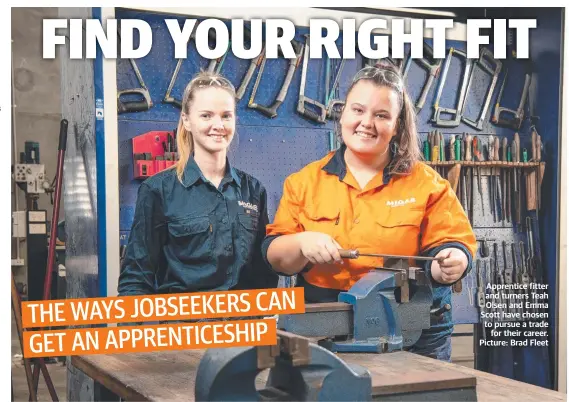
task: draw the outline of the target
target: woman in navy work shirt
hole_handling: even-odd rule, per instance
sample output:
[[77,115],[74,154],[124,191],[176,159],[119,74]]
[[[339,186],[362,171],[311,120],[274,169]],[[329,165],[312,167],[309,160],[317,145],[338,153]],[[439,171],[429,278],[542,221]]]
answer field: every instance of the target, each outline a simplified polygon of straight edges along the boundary
[[177,131],[178,161],[174,168],[160,172],[144,181],[139,188],[135,214],[118,284],[119,296],[238,289],[273,288],[278,286],[278,275],[267,267],[261,255],[261,243],[265,235],[265,227],[268,222],[266,190],[257,179],[231,166],[227,158],[227,150],[234,136],[236,123],[235,110],[235,89],[229,81],[219,75],[200,72],[185,88]]

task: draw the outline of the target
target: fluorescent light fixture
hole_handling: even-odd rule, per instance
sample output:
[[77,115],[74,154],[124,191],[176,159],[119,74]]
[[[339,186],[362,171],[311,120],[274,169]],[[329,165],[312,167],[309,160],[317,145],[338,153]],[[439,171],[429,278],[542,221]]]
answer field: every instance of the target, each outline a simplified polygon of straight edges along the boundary
[[394,12],[404,14],[416,14],[429,15],[441,17],[457,17],[456,13],[448,11],[444,11],[432,10],[416,8],[385,8],[375,8],[374,9],[388,12]]

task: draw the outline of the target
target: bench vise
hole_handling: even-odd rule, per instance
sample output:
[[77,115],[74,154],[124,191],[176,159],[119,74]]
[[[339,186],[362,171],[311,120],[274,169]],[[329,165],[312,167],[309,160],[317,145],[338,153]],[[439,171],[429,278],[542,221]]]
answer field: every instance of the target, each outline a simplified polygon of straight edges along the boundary
[[[418,388],[393,391],[393,385],[384,385],[364,366],[343,360],[336,352],[361,352],[382,353],[401,350],[416,343],[424,329],[429,329],[432,315],[439,315],[451,306],[431,312],[432,296],[431,284],[423,269],[409,266],[408,261],[400,258],[384,259],[384,267],[372,270],[347,291],[339,294],[338,302],[307,304],[304,314],[279,315],[276,345],[250,347],[216,348],[207,350],[199,364],[195,381],[195,401],[286,401],[325,401],[418,400],[433,398],[440,400],[476,400],[476,389],[470,385],[458,390],[456,385],[436,385],[442,394],[434,394],[430,383],[423,389],[428,380],[417,377]],[[268,377],[260,373],[269,368]]]
[[[431,315],[439,315],[450,308],[449,304],[440,311],[431,311],[433,295],[430,281],[423,269],[409,266],[408,260],[401,258],[385,258],[383,267],[370,271],[348,290],[339,294],[338,302],[306,304],[305,314],[281,315],[278,320],[278,328],[285,331],[310,338],[320,338],[319,344],[333,352],[350,352],[383,353],[402,350],[416,343],[424,329],[430,328]],[[419,259],[428,257],[416,257]]]
[[[348,364],[326,349],[312,342],[307,338],[277,330],[277,344],[269,346],[217,348],[207,350],[201,360],[196,374],[195,387],[195,401],[312,401],[341,400],[368,401],[372,399],[372,385],[371,374],[367,369],[355,364]],[[271,369],[265,384],[257,377],[264,369]]]

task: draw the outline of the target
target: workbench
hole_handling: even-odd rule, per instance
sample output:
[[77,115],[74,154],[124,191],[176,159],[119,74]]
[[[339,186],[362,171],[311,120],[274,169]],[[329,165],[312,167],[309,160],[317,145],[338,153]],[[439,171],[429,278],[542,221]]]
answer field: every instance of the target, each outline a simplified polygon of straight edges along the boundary
[[[196,371],[205,350],[185,350],[183,351],[101,355],[71,356],[71,363],[94,380],[94,393],[95,401],[129,400],[168,401],[193,401]],[[398,400],[397,393],[409,392],[416,387],[429,388],[435,391],[442,385],[471,386],[474,378],[476,383],[477,401],[510,401],[523,396],[523,401],[566,401],[566,395],[558,392],[498,376],[450,363],[435,360],[407,352],[396,352],[383,354],[353,353],[338,354],[345,362],[358,364],[367,368],[372,373],[372,386],[374,394],[391,395],[387,400]],[[266,379],[266,370],[257,377],[260,387]]]

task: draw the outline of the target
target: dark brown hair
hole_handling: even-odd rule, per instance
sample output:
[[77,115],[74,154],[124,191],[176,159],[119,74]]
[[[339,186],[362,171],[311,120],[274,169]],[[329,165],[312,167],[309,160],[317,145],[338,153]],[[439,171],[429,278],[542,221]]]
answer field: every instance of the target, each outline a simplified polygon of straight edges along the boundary
[[415,163],[422,158],[421,154],[416,124],[416,115],[414,105],[408,94],[398,67],[388,62],[382,61],[372,66],[362,68],[355,76],[346,94],[346,99],[356,84],[362,80],[367,80],[380,87],[385,86],[390,88],[397,93],[399,101],[400,111],[397,121],[397,132],[391,142],[390,147],[392,147],[393,157],[389,166],[390,174],[408,174]]

